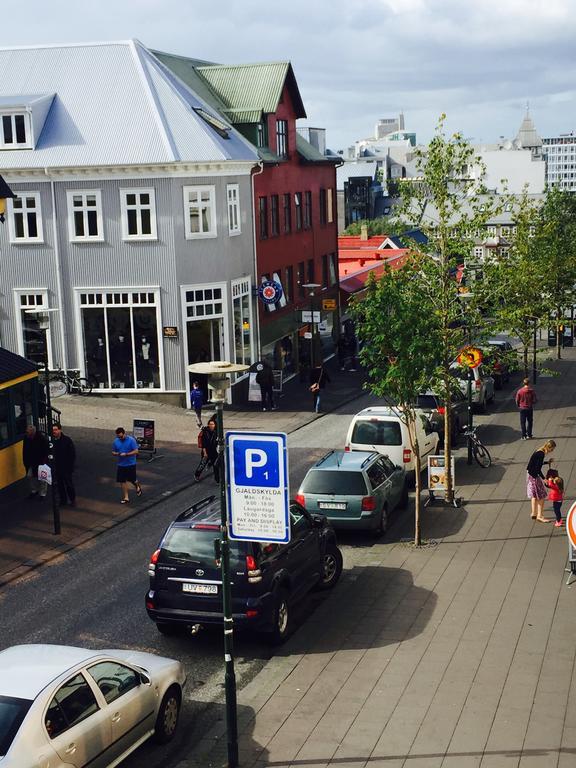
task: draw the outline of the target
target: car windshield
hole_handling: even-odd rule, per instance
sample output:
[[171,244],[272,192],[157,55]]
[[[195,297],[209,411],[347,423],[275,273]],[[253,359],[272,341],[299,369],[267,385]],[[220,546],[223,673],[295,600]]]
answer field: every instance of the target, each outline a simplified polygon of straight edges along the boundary
[[360,420],[355,423],[351,442],[359,444],[374,445],[398,446],[402,445],[402,437],[400,425],[397,421],[388,421],[379,419],[377,420]]
[[365,480],[363,474],[359,472],[332,470],[311,470],[307,475],[302,486],[302,492],[312,494],[333,494],[351,496],[363,496],[367,494]]
[[0,757],[6,755],[23,720],[33,701],[10,697],[0,696]]
[[[203,564],[211,561],[215,566],[215,551],[214,544],[215,540],[220,538],[219,528],[201,529],[179,528],[175,527],[170,530],[161,546],[161,559],[174,560],[181,562]],[[238,561],[242,556],[239,549],[243,544],[230,541],[230,548],[231,560]]]
[[417,398],[416,407],[422,409],[437,409],[437,400],[435,395],[429,394],[420,394]]

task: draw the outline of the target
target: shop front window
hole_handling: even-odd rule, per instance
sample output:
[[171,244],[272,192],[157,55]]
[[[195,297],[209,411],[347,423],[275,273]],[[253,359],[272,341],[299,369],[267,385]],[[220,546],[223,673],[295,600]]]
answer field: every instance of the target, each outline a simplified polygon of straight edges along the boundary
[[100,389],[148,389],[161,387],[158,340],[157,299],[154,292],[147,292],[82,293],[80,297],[87,377]]

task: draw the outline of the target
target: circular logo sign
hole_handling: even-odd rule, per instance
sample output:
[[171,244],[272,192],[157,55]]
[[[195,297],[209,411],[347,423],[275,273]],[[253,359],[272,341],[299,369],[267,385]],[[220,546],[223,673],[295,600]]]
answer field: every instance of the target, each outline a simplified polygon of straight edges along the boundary
[[268,304],[272,304],[278,302],[282,295],[282,287],[277,281],[269,280],[262,283],[261,284],[258,289],[258,294],[263,303]]
[[482,361],[483,357],[481,350],[474,347],[467,347],[462,350],[458,356],[457,361],[461,366],[466,366],[472,368],[478,367]]

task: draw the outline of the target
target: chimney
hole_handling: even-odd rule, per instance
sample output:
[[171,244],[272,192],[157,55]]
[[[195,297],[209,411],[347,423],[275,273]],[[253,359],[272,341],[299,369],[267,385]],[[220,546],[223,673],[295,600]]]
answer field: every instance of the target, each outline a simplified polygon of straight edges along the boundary
[[362,223],[361,228],[360,240],[365,241],[369,240],[368,239],[368,229],[367,224],[363,224]]

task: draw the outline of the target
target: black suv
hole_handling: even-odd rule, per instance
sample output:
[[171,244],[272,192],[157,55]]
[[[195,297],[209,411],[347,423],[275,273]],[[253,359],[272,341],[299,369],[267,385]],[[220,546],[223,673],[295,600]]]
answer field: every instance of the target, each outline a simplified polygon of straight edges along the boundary
[[[289,633],[293,605],[313,588],[328,589],[336,585],[342,570],[342,555],[337,546],[334,529],[322,514],[311,515],[298,503],[290,502],[291,539],[288,544],[270,544],[236,541],[230,541],[230,567],[232,582],[232,607],[235,626],[270,633],[276,642],[284,640]],[[146,595],[146,610],[162,634],[173,634],[188,626],[223,623],[221,570],[218,555],[220,532],[220,501],[213,495],[186,509],[167,529],[158,548],[152,555],[149,567],[150,588]]]

